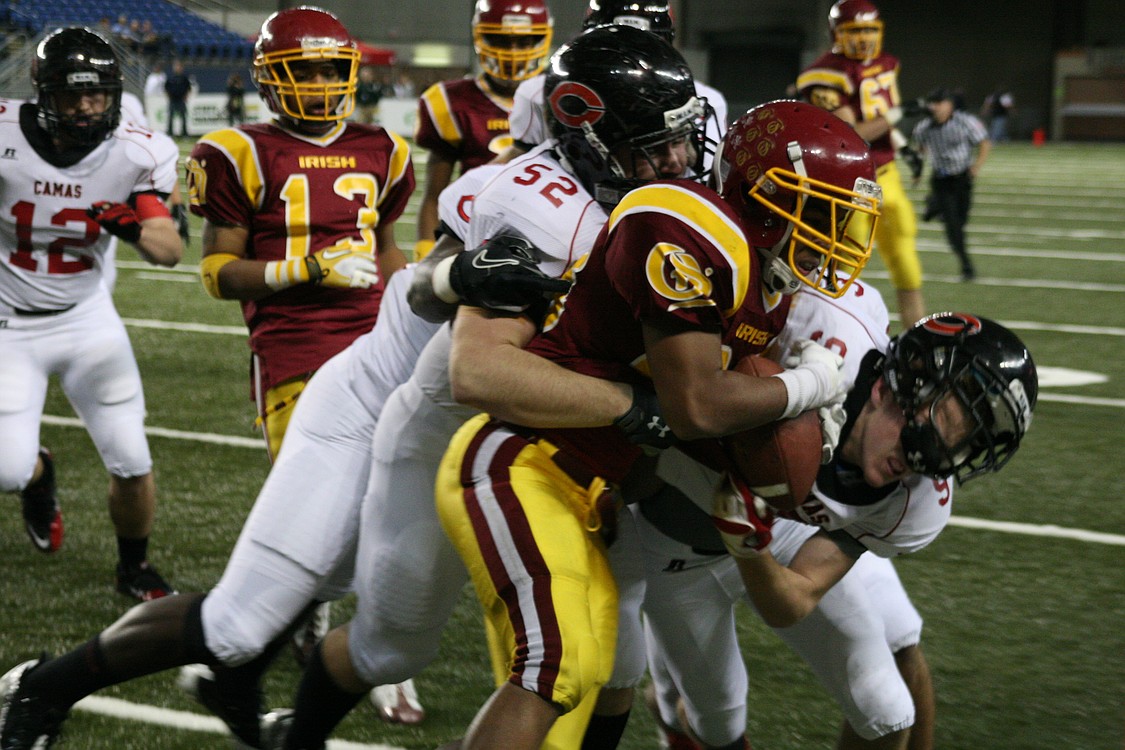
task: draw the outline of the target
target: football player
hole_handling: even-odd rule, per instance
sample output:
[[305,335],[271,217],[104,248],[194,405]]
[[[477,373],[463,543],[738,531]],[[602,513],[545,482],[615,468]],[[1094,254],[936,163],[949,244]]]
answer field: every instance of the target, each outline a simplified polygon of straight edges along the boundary
[[859,135],[871,144],[883,197],[882,217],[876,236],[876,246],[888,270],[896,295],[900,322],[904,330],[926,314],[922,291],[922,271],[916,248],[917,222],[913,206],[905,192],[895,156],[898,151],[920,172],[921,164],[916,154],[907,150],[907,140],[895,127],[904,115],[898,84],[899,59],[882,50],[884,25],[876,6],[868,0],[838,0],[829,11],[829,27],[834,46],[802,71],[797,79],[798,97],[831,111],[854,126]]
[[39,444],[39,429],[50,376],[55,375],[84,423],[109,474],[108,505],[118,545],[117,590],[142,601],[171,593],[173,589],[146,560],[156,501],[152,460],[144,429],[145,407],[141,379],[126,331],[104,282],[106,254],[115,237],[131,245],[148,263],[172,267],[181,260],[182,244],[163,200],[175,187],[177,150],[173,141],[142,126],[121,122],[122,76],[117,57],[107,39],[83,26],[52,30],[36,47],[33,68],[36,101],[4,100],[0,105],[0,125],[8,153],[0,182],[0,360],[0,432],[5,436],[0,456],[0,489],[20,492],[27,533],[38,550],[55,553],[63,543],[64,527],[57,496],[55,467],[51,453]]
[[[317,747],[368,686],[416,674],[436,656],[442,630],[468,577],[462,563],[444,535],[432,503],[433,478],[449,437],[475,411],[456,404],[449,389],[450,330],[443,327],[425,349],[410,380],[391,395],[376,428],[373,469],[363,508],[357,568],[357,613],[350,625],[332,630],[314,654],[299,690],[288,747]],[[608,213],[595,196],[610,204],[630,187],[656,177],[678,176],[690,168],[688,143],[698,139],[697,126],[702,108],[681,55],[654,36],[624,26],[589,31],[555,53],[547,89],[557,93],[555,119],[566,119],[576,93],[597,97],[606,112],[603,120],[593,122],[591,139],[613,156],[608,162],[595,155],[593,142],[577,143],[582,127],[576,120],[558,132],[567,142],[551,140],[522,158],[495,170],[481,190],[474,189],[466,246],[475,247],[497,236],[512,235],[510,248],[531,244],[529,261],[553,276],[561,275],[591,247]],[[583,377],[530,354],[519,366],[530,380],[560,396],[550,404],[552,413],[527,416],[575,426],[610,423],[635,409],[630,388]],[[435,250],[417,272],[433,299],[428,314],[450,313],[459,297],[453,292],[474,269],[503,268],[514,260],[489,254],[471,267],[456,266],[464,254],[444,257]],[[467,300],[472,305],[521,310],[503,298],[503,284]],[[573,747],[580,743],[584,720],[569,728],[569,737],[550,737],[548,747]],[[507,678],[507,647],[500,663]],[[476,169],[451,186],[475,178]],[[465,324],[486,325],[491,322],[476,318]]]
[[408,144],[402,138],[381,128],[346,121],[353,108],[360,54],[352,37],[333,14],[308,6],[276,12],[264,22],[254,50],[253,78],[266,105],[277,116],[272,122],[219,130],[203,136],[193,149],[187,169],[191,210],[204,218],[201,275],[206,292],[218,299],[239,299],[250,334],[253,395],[271,459],[278,454],[292,407],[312,372],[373,326],[386,279],[406,262],[394,239],[394,225],[415,185]]
[[[715,190],[684,180],[654,182],[632,190],[617,204],[591,253],[574,266],[575,285],[550,314],[543,332],[527,349],[580,373],[641,386],[651,380],[668,425],[681,439],[723,435],[832,403],[843,395],[838,357],[810,341],[802,343],[798,366],[776,377],[754,378],[726,369],[726,365],[761,350],[781,331],[793,293],[803,289],[839,296],[849,281],[835,273],[839,263],[864,265],[870,252],[870,235],[857,238],[847,235],[853,212],[878,216],[878,192],[868,146],[840,119],[800,102],[774,102],[751,109],[734,123],[721,144],[713,172]],[[642,453],[620,430],[516,427],[545,400],[541,386],[488,346],[460,349],[456,340],[451,370],[456,397],[492,414],[473,418],[455,434],[435,483],[439,517],[467,567],[485,612],[509,646],[509,677],[477,715],[461,747],[538,747],[553,724],[606,682],[613,665],[617,612],[616,590],[599,529],[614,519],[612,487],[627,482]],[[594,172],[606,162],[582,125],[587,117],[597,123],[597,98],[577,96],[564,102],[548,83],[547,102],[561,101],[562,124],[574,130],[558,151]],[[473,334],[472,319],[463,307],[454,330],[455,339]]]
[[[675,32],[670,7],[666,0],[591,0],[583,19],[583,30],[602,25],[622,25],[631,26],[655,34],[670,44],[674,42]],[[508,161],[549,138],[543,96],[544,76],[538,76],[521,82],[515,92],[510,120],[512,144],[497,160]],[[706,149],[702,167],[705,172],[710,168],[713,149],[726,130],[728,113],[725,97],[716,89],[696,79],[695,84],[697,97],[706,102],[712,111],[707,113],[705,131],[710,148]]]
[[544,0],[476,0],[472,23],[472,37],[481,70],[477,76],[439,82],[426,89],[419,99],[415,144],[429,152],[426,166],[425,191],[419,211],[414,259],[421,260],[432,248],[438,226],[438,196],[450,183],[458,166],[461,173],[488,162],[506,150],[510,143],[509,122],[513,95],[520,82],[537,76],[542,72],[550,52],[554,21]]
[[[648,581],[645,610],[654,685],[661,723],[676,726],[679,700],[691,735],[705,747],[720,747],[745,729],[746,674],[734,630],[733,604],[745,595],[762,617],[810,666],[844,711],[846,721],[838,747],[907,747],[926,747],[932,743],[933,693],[919,644],[922,622],[895,573],[889,558],[923,549],[942,531],[950,516],[954,485],[1001,469],[1016,452],[1029,427],[1037,395],[1036,369],[1027,348],[1011,331],[993,321],[970,314],[940,313],[889,340],[885,334],[886,314],[869,288],[866,295],[851,294],[837,302],[806,296],[799,300],[778,346],[782,358],[799,337],[816,333],[844,357],[850,387],[843,433],[834,460],[822,468],[809,498],[780,520],[744,487],[698,467],[674,450],[663,454],[660,474],[684,490],[693,502],[642,502],[636,517],[646,552]],[[711,511],[716,529],[705,522]]]
[[[354,38],[332,13],[307,5],[274,13],[264,22],[254,49],[252,76],[260,95],[276,119],[266,124],[248,124],[208,133],[194,147],[188,166],[189,197],[193,212],[204,218],[201,274],[206,291],[215,298],[239,300],[250,335],[252,393],[271,460],[277,457],[294,404],[314,371],[373,327],[386,280],[406,263],[394,237],[394,226],[415,186],[407,141],[380,127],[347,121],[355,106],[360,54]],[[300,658],[326,627],[327,610],[322,608],[296,638]]]

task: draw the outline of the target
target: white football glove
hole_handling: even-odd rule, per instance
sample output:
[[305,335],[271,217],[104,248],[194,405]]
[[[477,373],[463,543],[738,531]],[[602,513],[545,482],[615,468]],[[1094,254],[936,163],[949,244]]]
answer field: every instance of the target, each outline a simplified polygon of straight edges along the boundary
[[773,511],[763,499],[757,496],[739,479],[728,473],[715,494],[711,515],[713,523],[718,530],[729,553],[735,557],[749,558],[757,555],[768,546],[772,539]]
[[830,464],[840,439],[841,433],[847,417],[843,404],[837,403],[818,408],[818,415],[820,422],[822,437],[822,449],[821,464]]
[[372,255],[366,252],[360,251],[345,242],[321,249],[310,256],[306,260],[311,281],[327,287],[340,288],[367,288],[378,282],[379,277],[378,268]]
[[809,339],[798,339],[794,344],[791,352],[782,363],[788,370],[773,376],[782,380],[786,384],[788,400],[782,419],[792,418],[807,410],[841,402],[847,391],[843,373],[843,358]]

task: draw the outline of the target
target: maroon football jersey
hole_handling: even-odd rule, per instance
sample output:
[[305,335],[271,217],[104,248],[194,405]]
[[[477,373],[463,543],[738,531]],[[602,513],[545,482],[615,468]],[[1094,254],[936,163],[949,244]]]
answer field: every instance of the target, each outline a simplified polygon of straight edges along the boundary
[[501,97],[490,91],[483,80],[477,76],[435,83],[420,96],[415,136],[416,145],[436,153],[448,160],[460,163],[462,172],[487,163],[513,143],[509,131],[509,117],[512,105],[511,97]]
[[[378,127],[348,123],[317,139],[296,136],[272,124],[252,124],[206,134],[193,149],[188,166],[189,195],[193,212],[219,224],[245,226],[250,231],[246,258],[269,261],[302,257],[346,239],[375,251],[375,228],[399,218],[415,185],[408,144],[403,138]],[[308,284],[295,285],[255,301],[240,302],[250,335],[250,349],[259,356],[264,388],[269,388],[286,379],[310,373],[373,327],[384,285],[383,280],[367,289],[337,289]]]
[[[841,54],[826,52],[802,72],[797,79],[798,94],[808,100],[810,88],[822,87],[838,91],[841,98],[840,105],[850,105],[859,121],[873,120],[901,102],[897,79],[900,61],[895,56],[884,53],[868,62],[854,60]],[[888,133],[871,143],[872,154],[877,168],[894,160],[895,152]]]
[[[543,333],[532,342],[529,349],[577,372],[620,382],[637,383],[648,376],[641,321],[648,321],[673,327],[711,331],[722,335],[725,365],[729,367],[743,357],[759,353],[782,331],[791,299],[781,295],[764,296],[760,278],[759,260],[733,210],[713,190],[687,180],[657,181],[628,194],[613,212],[589,257],[574,264],[575,284],[548,317]],[[639,452],[616,428],[537,431],[583,463],[594,473],[610,481],[622,481]]]

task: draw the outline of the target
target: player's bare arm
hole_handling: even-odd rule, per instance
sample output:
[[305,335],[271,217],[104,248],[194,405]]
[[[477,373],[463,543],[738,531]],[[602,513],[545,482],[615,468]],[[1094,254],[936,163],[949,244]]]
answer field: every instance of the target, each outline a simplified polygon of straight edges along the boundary
[[784,382],[774,377],[757,378],[722,368],[720,334],[698,330],[675,331],[644,323],[645,347],[653,380],[665,418],[675,434],[685,440],[731,434],[779,419],[786,409],[787,391]]
[[127,202],[97,201],[88,208],[87,215],[101,226],[103,230],[134,246],[142,257],[149,263],[170,267],[175,266],[182,258],[183,244],[177,227],[163,203],[161,194],[146,192],[132,195]]
[[[220,224],[205,219],[203,229],[203,245],[201,265],[201,277],[206,290],[212,296],[220,299],[257,300],[288,287],[300,284],[317,284],[337,288],[367,288],[379,280],[379,267],[371,253],[345,239],[333,245],[319,249],[308,256],[277,261],[264,261],[246,258],[249,231],[246,227]],[[395,246],[389,257],[394,258]],[[394,267],[393,259],[387,267]]]
[[404,267],[407,263],[406,257],[397,244],[394,234],[394,222],[380,224],[376,229],[376,262],[379,272],[385,283],[396,272]]
[[459,311],[454,325],[450,363],[450,373],[453,396],[458,402],[472,406],[509,422],[537,428],[572,428],[608,426],[632,407],[632,389],[626,385],[579,374],[524,350],[537,331],[535,324],[525,316],[500,315],[480,308],[464,306]]
[[142,257],[149,263],[169,267],[173,267],[182,259],[183,245],[178,228],[172,218],[158,217],[140,221],[141,232],[140,237],[135,246]]
[[435,232],[439,224],[439,214],[438,209],[440,192],[452,181],[455,162],[430,152],[426,167],[426,187],[422,202],[419,209],[417,228],[417,237],[419,241],[433,241]]
[[736,558],[745,588],[766,623],[772,627],[788,627],[800,621],[812,611],[826,592],[850,570],[856,559],[847,554],[823,531],[806,541],[788,567],[781,565],[767,550],[755,555]]
[[206,287],[208,258],[212,256],[218,261],[226,261],[219,267],[212,280],[219,293],[213,295],[223,299],[246,300],[260,299],[273,293],[264,280],[264,262],[245,258],[250,230],[246,227],[220,224],[204,218],[202,229],[202,264]]

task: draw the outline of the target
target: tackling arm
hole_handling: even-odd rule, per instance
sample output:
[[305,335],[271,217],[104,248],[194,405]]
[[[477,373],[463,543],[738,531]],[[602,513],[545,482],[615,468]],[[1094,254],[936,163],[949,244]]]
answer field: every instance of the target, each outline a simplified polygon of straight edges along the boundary
[[512,423],[541,428],[574,428],[608,426],[633,407],[632,389],[626,385],[579,374],[523,349],[536,333],[536,326],[525,316],[500,316],[480,308],[463,306],[458,312],[454,327],[450,363],[450,375],[454,399]]

